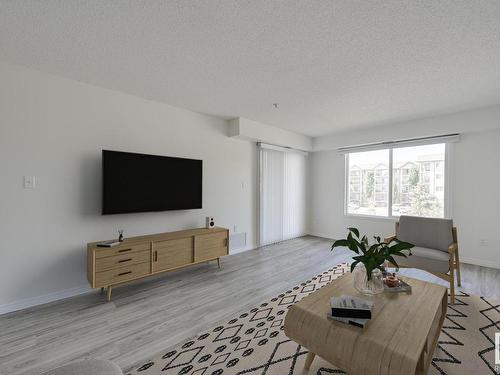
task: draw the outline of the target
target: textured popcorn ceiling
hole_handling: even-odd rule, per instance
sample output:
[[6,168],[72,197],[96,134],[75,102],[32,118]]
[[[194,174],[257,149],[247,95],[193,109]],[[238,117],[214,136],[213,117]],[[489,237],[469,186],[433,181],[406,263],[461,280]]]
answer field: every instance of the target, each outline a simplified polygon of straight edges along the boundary
[[[227,118],[241,116],[308,135],[316,136],[352,128],[406,120],[500,103],[500,0],[445,1],[334,1],[213,0],[197,1],[184,0],[142,1],[108,0],[0,1],[0,60],[23,65],[100,86]],[[272,103],[280,103],[276,110]]]

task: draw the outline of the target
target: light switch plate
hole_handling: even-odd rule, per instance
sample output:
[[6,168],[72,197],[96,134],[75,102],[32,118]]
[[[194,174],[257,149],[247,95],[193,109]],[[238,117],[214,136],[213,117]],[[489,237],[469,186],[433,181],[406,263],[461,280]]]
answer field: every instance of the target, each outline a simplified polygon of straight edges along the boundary
[[35,189],[36,185],[35,176],[24,176],[23,181],[23,185],[24,189]]

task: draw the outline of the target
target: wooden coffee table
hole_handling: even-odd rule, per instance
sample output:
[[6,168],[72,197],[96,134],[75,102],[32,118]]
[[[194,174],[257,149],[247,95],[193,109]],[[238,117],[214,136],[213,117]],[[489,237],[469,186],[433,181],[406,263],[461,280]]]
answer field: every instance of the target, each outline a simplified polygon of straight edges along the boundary
[[[290,308],[286,316],[284,327],[285,333],[288,337],[309,350],[305,365],[308,369],[316,354],[343,370],[349,375],[426,374],[430,364],[447,310],[447,289],[442,286],[414,279],[404,278],[412,287],[412,293],[384,293],[371,297],[361,295],[353,286],[353,276],[349,273],[336,280],[301,300]],[[375,301],[372,319],[364,329],[327,319],[327,314],[330,309],[330,297],[344,294],[357,296]]]

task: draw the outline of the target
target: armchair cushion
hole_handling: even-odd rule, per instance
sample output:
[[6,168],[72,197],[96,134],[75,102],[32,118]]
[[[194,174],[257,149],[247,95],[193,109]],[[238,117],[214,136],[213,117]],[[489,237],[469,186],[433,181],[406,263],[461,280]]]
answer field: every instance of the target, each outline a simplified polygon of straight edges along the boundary
[[447,273],[449,270],[449,262],[450,256],[448,252],[422,247],[415,247],[411,249],[412,255],[406,258],[398,256],[394,257],[398,264],[398,265],[407,267],[427,270],[432,272]]
[[407,216],[401,215],[399,222],[399,233],[396,234],[399,240],[411,243],[418,247],[433,249],[439,250],[443,252],[448,252],[449,245],[453,243],[453,236],[452,231],[453,225],[453,221],[449,219],[430,218]]

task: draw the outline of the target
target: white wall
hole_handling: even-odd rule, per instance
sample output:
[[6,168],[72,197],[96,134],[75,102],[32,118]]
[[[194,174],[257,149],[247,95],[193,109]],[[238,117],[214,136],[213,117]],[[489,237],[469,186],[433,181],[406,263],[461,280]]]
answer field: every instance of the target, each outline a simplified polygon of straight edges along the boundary
[[[218,225],[232,229],[237,224],[239,232],[247,232],[247,243],[251,248],[255,243],[256,221],[256,144],[228,138],[227,121],[170,106],[42,73],[21,67],[0,63],[0,253],[0,312],[11,309],[87,291],[88,285],[85,275],[86,242],[114,238],[118,228],[125,228],[125,236],[129,236],[203,226],[205,215],[214,215]],[[203,210],[104,216],[100,216],[101,192],[101,152],[103,148],[118,150],[203,159]],[[22,186],[23,175],[36,175],[36,190],[24,190]]]
[[[452,215],[458,230],[462,260],[470,263],[500,268],[500,240],[498,236],[500,209],[500,106],[481,110],[461,113],[429,119],[359,131],[315,139],[315,146],[321,149],[357,144],[458,131],[462,133],[461,141],[454,144],[454,152],[452,174]],[[310,158],[309,215],[310,233],[331,238],[339,238],[345,236],[347,226],[353,226],[370,235],[386,235],[394,232],[394,221],[386,219],[358,218],[344,215],[344,156],[333,150],[312,153]],[[481,247],[481,239],[486,239],[486,244]]]
[[300,150],[307,151],[312,151],[313,147],[313,138],[292,132],[279,128],[240,117],[239,117],[229,121],[229,134],[231,137],[258,142],[261,142],[279,146],[290,147]]
[[338,133],[322,137],[314,138],[313,143],[313,147],[314,151],[330,150],[345,146],[350,146],[392,140],[398,140],[419,137],[455,133],[453,132],[463,133],[483,131],[500,127],[500,106],[495,106],[481,109],[454,113],[449,115],[433,117],[402,123],[384,125],[361,129],[357,131],[345,132]]

